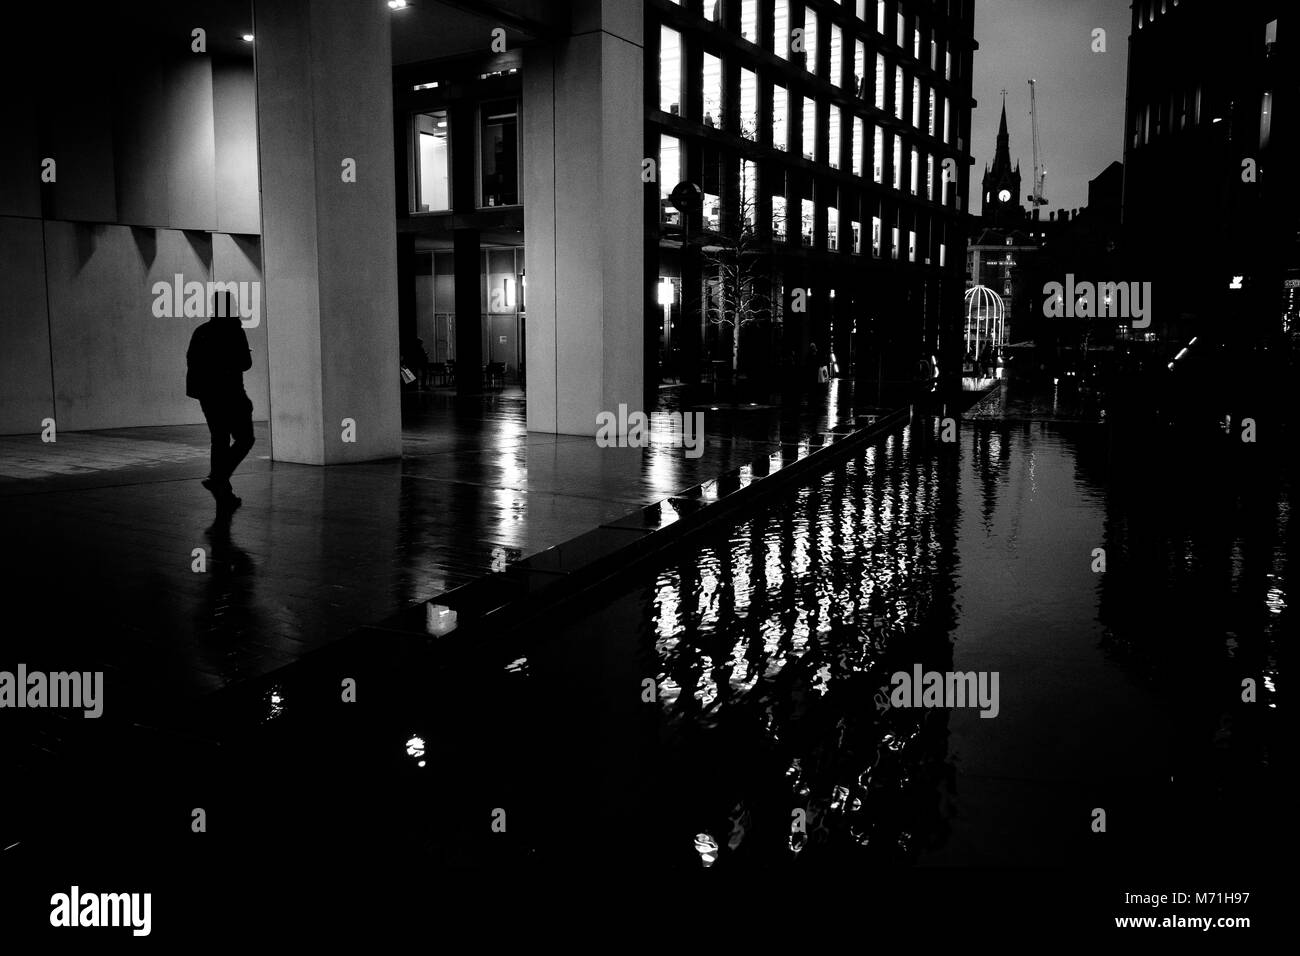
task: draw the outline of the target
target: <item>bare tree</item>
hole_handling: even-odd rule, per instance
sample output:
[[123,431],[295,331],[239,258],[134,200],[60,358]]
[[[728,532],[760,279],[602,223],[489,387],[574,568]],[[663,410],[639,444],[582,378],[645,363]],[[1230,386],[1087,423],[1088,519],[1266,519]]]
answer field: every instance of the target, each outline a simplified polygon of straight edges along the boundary
[[704,275],[713,287],[704,308],[706,321],[720,329],[729,329],[732,337],[731,365],[733,373],[739,369],[741,331],[750,324],[770,318],[772,302],[766,290],[769,278],[767,246],[760,241],[757,228],[757,199],[753,185],[742,171],[736,214],[734,221],[724,224],[726,228],[701,238],[701,248]]

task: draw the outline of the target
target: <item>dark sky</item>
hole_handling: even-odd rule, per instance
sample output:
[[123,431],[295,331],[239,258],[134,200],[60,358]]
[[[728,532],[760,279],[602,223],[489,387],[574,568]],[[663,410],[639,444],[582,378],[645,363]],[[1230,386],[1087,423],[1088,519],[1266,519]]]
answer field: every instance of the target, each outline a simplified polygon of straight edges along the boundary
[[[1036,78],[1041,157],[1047,165],[1043,218],[1053,210],[1086,206],[1088,182],[1114,160],[1122,161],[1124,111],[1130,8],[1129,0],[975,0],[975,36],[980,45],[974,60],[973,92],[979,107],[973,112],[971,150],[976,162],[971,175],[972,213],[981,207],[980,181],[986,163],[992,163],[1002,100],[1000,89],[1008,89],[1006,101],[1012,163],[1020,162],[1022,177],[1021,204],[1026,204],[1032,189],[1033,162],[1028,79]],[[1106,30],[1106,53],[1092,53],[1092,30],[1098,27]]]

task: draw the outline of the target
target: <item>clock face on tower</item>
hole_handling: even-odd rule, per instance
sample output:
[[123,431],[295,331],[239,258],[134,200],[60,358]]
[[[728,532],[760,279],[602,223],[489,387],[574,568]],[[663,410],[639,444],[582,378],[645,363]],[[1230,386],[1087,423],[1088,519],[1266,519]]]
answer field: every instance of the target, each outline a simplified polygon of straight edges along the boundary
[[997,195],[1000,202],[1005,203],[1009,201],[1011,197],[1010,191],[1004,188],[1005,189],[1000,190]]

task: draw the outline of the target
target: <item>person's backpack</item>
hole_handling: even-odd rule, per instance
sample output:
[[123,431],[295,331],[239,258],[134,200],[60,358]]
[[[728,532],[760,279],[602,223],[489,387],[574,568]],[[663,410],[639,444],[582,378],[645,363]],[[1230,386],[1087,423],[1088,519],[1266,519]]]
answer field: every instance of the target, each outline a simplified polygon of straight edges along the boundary
[[210,326],[206,323],[197,328],[192,335],[187,353],[186,396],[201,400],[207,397],[210,381],[210,372],[208,367],[211,351],[207,340],[210,332]]

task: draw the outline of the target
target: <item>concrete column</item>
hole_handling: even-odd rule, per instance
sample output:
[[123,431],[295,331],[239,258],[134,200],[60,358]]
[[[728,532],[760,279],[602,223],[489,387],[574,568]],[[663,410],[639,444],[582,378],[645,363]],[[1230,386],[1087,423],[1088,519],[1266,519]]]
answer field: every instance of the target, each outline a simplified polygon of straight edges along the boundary
[[[389,10],[384,4],[358,4],[344,0],[254,0],[264,280],[263,313],[267,322],[272,453],[276,460],[324,464],[395,457],[401,454],[394,142]],[[355,182],[344,181],[345,159],[355,163]],[[345,441],[344,418],[354,421],[353,441]]]
[[525,225],[528,288],[527,369],[527,420],[530,431],[594,436],[597,413],[626,404],[633,410],[643,408],[645,332],[644,188],[639,175],[644,148],[643,0],[575,0],[570,35],[549,46],[526,49],[524,67]]

